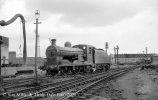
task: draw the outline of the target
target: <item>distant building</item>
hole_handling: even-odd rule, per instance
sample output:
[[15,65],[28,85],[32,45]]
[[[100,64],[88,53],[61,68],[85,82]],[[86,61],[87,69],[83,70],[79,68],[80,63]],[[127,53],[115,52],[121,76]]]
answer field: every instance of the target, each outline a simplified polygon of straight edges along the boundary
[[16,62],[16,52],[14,51],[9,51],[9,63],[11,64],[15,64]]
[[[28,57],[27,60],[27,65],[30,66],[35,66],[35,57]],[[37,66],[43,66],[45,61],[45,59],[41,57],[37,57]]]
[[3,44],[2,42],[1,49],[1,64],[8,64],[9,63],[8,59],[9,61],[9,53],[8,55],[9,49],[9,38],[8,37],[0,36],[0,39],[1,37]]
[[[119,64],[136,64],[142,62],[142,60],[151,60],[151,57],[154,57],[152,56],[156,54],[118,54],[118,60]],[[112,63],[115,64],[115,56],[117,55],[112,54],[111,57]]]
[[[21,57],[16,57],[16,52],[14,51],[10,51],[9,54],[9,63],[14,66],[18,66],[23,64],[23,58]],[[27,57],[27,61],[26,65],[29,66],[34,66],[35,64],[35,57]],[[37,66],[43,66],[45,61],[45,59],[40,57],[37,57]]]

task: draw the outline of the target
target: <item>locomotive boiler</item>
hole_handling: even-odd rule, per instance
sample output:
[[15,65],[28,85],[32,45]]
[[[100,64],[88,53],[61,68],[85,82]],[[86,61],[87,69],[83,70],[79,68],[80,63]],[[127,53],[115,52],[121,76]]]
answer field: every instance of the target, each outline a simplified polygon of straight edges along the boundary
[[65,45],[65,47],[61,47],[56,45],[56,39],[52,39],[51,41],[52,41],[51,45],[46,49],[46,62],[44,68],[47,72],[47,74],[55,75],[56,74],[67,74],[84,73],[88,73],[98,71],[104,71],[109,69],[110,67],[111,62],[110,61],[110,57],[106,54],[104,50],[100,49],[96,49],[94,46],[88,45],[83,44],[75,45],[71,47],[71,43],[70,42],[66,42]]

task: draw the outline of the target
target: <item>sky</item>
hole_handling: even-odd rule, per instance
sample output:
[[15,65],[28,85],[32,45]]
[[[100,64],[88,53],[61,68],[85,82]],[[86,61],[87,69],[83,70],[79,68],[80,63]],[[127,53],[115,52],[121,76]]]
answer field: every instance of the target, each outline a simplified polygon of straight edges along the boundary
[[[6,21],[12,18],[14,15],[19,13],[23,15],[26,21],[27,50],[28,56],[33,58],[35,50],[35,10],[40,10],[40,15],[39,20],[42,24],[39,24],[39,31],[40,41],[39,39],[40,55],[41,57],[45,57],[45,52],[46,48],[50,45],[49,39],[57,39],[57,46],[64,46],[65,41],[70,41],[72,45],[81,44],[87,44],[95,46],[96,48],[100,48],[105,49],[105,42],[108,42],[109,46],[108,51],[109,54],[113,54],[114,52],[113,48],[117,45],[119,46],[119,53],[144,53],[146,46],[148,49],[148,53],[158,53],[158,44],[157,46],[158,38],[158,0],[0,0],[0,20],[4,20]],[[21,23],[19,17],[15,22],[9,25],[4,27],[0,26],[0,35],[4,36],[9,37],[9,51],[16,51],[18,57],[22,48],[20,50],[19,46],[23,44],[23,39]]]

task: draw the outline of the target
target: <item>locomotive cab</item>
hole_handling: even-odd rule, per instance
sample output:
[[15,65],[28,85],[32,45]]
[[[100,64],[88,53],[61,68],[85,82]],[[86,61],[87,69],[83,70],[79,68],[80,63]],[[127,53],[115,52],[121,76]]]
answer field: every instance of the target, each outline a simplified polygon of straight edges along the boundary
[[91,65],[95,63],[95,56],[94,58],[95,50],[94,52],[95,47],[90,45],[76,45],[72,47],[77,48],[84,50],[83,51],[83,58],[85,62],[85,64],[86,64],[89,65],[87,64]]
[[97,49],[93,46],[89,45],[77,45],[73,46],[73,47],[77,48],[75,47],[82,49],[83,51],[83,58],[85,61],[85,65],[90,65],[90,70],[94,71],[92,72],[97,71],[105,71],[110,69],[110,67],[111,63],[110,58],[107,54],[103,49]]

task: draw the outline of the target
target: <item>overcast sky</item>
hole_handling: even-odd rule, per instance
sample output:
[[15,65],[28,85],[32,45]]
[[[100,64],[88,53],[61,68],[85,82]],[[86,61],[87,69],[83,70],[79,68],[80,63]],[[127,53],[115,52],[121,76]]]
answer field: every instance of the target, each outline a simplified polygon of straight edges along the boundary
[[[15,14],[20,13],[25,17],[26,22],[27,42],[27,46],[28,56],[34,56],[35,42],[35,23],[34,25],[35,19],[35,10],[40,10],[40,16],[39,21],[42,22],[39,26],[40,44],[40,52],[42,57],[45,56],[45,49],[50,45],[49,38],[57,38],[57,45],[64,46],[65,41],[71,41],[72,45],[81,44],[86,44],[93,45],[97,48],[105,48],[105,42],[109,42],[109,48],[108,53],[114,53],[113,49],[117,44],[119,47],[119,53],[141,53],[145,51],[145,47],[148,47],[148,53],[158,53],[158,44],[157,46],[158,38],[158,0],[0,0],[0,20],[8,20],[12,18]],[[9,25],[4,27],[0,26],[0,35],[4,36],[9,37],[10,44],[9,49],[11,51],[16,51],[18,55],[20,51],[19,49],[20,43],[20,36],[22,39],[22,31],[20,18],[13,23]],[[21,43],[23,42],[21,38]]]

